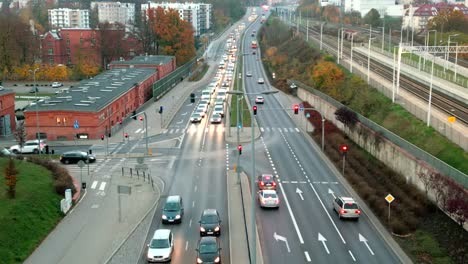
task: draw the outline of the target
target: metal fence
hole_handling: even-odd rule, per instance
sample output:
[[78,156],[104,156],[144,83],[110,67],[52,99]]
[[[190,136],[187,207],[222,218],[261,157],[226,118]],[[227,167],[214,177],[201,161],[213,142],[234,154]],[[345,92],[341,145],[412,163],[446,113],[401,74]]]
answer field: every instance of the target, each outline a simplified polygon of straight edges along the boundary
[[[423,150],[381,126],[361,115],[357,114],[359,121],[370,129],[381,134],[385,138],[406,151],[417,159],[424,161],[443,174],[448,176],[466,188],[468,188],[468,175],[467,175]],[[298,87],[302,88],[326,101],[337,109],[346,106],[329,96],[313,88],[295,80],[290,80],[288,83],[294,82]]]
[[134,177],[140,180],[140,178],[145,182],[147,182],[151,185],[153,190],[155,186],[153,178],[151,176],[149,171],[147,170],[141,170],[129,167],[121,167],[122,177],[125,176],[132,178]]

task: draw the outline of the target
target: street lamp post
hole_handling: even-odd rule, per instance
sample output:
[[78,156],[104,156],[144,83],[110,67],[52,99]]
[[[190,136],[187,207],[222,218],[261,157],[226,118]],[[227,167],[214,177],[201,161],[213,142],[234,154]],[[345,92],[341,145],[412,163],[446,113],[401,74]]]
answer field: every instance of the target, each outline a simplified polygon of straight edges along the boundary
[[39,125],[38,106],[38,102],[37,95],[38,89],[37,91],[36,77],[36,73],[39,69],[40,68],[36,68],[33,70],[28,70],[33,73],[33,78],[35,95],[36,107],[36,137],[38,141],[39,149],[39,155],[41,155],[41,150],[42,152],[40,145],[41,135],[39,129]]
[[431,108],[432,96],[433,78],[434,64],[435,57],[434,55],[432,62],[431,70],[430,87],[429,92],[428,107],[427,122],[427,126],[430,126]]
[[367,82],[369,85],[370,81],[370,58],[371,52],[370,54],[371,48],[370,49],[371,45],[371,40],[374,38],[369,38],[368,49],[368,62],[367,77]]
[[453,35],[449,35],[448,39],[447,48],[445,54],[444,73],[446,70],[446,68],[448,68],[449,53],[449,49],[451,41],[450,39],[451,37],[455,37],[459,35],[460,34],[451,34]]
[[456,43],[456,53],[455,58],[454,73],[454,82],[458,81],[457,80],[457,70],[458,66],[457,68],[458,58],[458,42],[454,42]]
[[350,71],[352,74],[353,70],[353,42],[354,34],[358,32],[355,32],[351,34],[351,47],[350,62]]
[[[428,50],[428,47],[430,39],[430,32],[434,32],[434,46],[438,45],[437,44],[436,42],[437,38],[437,30],[429,30],[427,33],[427,39],[426,46],[426,50]],[[426,60],[426,53],[424,53],[423,63],[424,67],[423,65],[423,71],[426,67],[425,68]]]
[[[255,146],[254,119],[253,111],[249,110],[251,115],[251,139],[252,151],[251,156],[252,154],[252,174],[250,178],[251,194],[251,236],[250,234],[251,239],[249,243],[250,247],[251,257],[251,263],[256,263],[256,205],[255,207],[256,199],[255,176],[256,172],[255,163]],[[227,93],[231,94],[242,95],[255,95],[262,94],[266,95],[270,94],[274,94],[279,91],[269,90],[259,93],[245,93],[241,91],[228,91]]]
[[323,27],[325,23],[326,22],[322,22],[320,28],[320,50],[322,50],[322,38],[323,34],[322,36],[323,32]]

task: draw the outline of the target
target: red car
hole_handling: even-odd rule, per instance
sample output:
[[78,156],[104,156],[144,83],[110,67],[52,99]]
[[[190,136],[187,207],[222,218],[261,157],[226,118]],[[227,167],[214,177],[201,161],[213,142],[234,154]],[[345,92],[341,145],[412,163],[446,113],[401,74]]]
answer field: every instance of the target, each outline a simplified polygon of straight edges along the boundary
[[261,190],[276,190],[277,184],[273,175],[267,174],[263,174],[258,177],[258,188]]

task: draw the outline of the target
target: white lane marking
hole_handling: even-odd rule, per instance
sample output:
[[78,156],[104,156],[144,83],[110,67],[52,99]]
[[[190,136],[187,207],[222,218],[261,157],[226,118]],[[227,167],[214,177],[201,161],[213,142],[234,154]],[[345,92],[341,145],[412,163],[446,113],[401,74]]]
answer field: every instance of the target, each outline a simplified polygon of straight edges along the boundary
[[189,223],[189,227],[191,227],[192,223],[192,219],[190,219]]
[[309,183],[309,184],[314,192],[321,205],[335,229],[339,235],[343,243],[346,244],[346,242],[343,237],[339,230],[338,229],[335,223],[332,219],[327,209],[324,204],[313,185]]
[[98,183],[98,181],[93,181],[92,186],[91,184],[91,189],[95,189]]
[[291,132],[294,132],[294,129],[293,128],[289,128],[290,133]]
[[291,218],[296,231],[299,238],[300,243],[303,244],[304,244],[304,241],[300,231],[293,213],[288,201],[288,199],[284,190],[282,186],[282,183],[279,183],[280,188],[283,196]]
[[185,251],[189,250],[188,249],[188,241],[186,241],[185,247]]
[[197,192],[197,185],[195,185],[194,190],[194,192]]
[[300,131],[296,126],[295,130],[298,132],[300,132]]
[[261,132],[264,132],[264,128],[262,127],[260,127]]
[[140,128],[138,129],[134,132],[135,134],[140,132],[142,129]]
[[356,261],[356,260],[354,256],[350,250],[348,251],[352,258],[355,263]]
[[171,135],[173,133],[174,129],[170,129],[169,132]]
[[192,209],[195,205],[195,201],[193,201],[192,204]]
[[146,129],[142,129],[141,133],[143,133],[141,134],[145,133]]
[[287,128],[283,128],[284,132],[288,132],[288,129]]
[[176,124],[180,124],[184,121],[182,120],[181,120],[176,123]]
[[103,191],[105,189],[106,183],[107,182],[102,182],[99,188],[100,191]]
[[182,113],[181,116],[183,116],[187,115],[188,112],[184,112],[186,113]]
[[297,184],[299,182],[297,181],[291,181],[291,183],[293,183]]
[[306,251],[304,252],[307,262],[311,262],[311,259],[308,252]]

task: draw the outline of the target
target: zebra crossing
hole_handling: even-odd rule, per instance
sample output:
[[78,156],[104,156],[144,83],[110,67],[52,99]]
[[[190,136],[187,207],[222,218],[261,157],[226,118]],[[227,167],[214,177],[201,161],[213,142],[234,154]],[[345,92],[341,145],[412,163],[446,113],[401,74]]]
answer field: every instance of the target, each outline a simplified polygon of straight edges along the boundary
[[[162,131],[162,134],[192,134],[202,132],[200,131],[207,133],[225,133],[227,129],[226,127],[220,126],[208,126],[210,127],[202,128],[197,127],[181,128],[169,128],[165,130]],[[259,128],[262,133],[271,133],[275,132],[290,133],[299,133],[301,132],[299,128],[295,127],[261,127]]]

